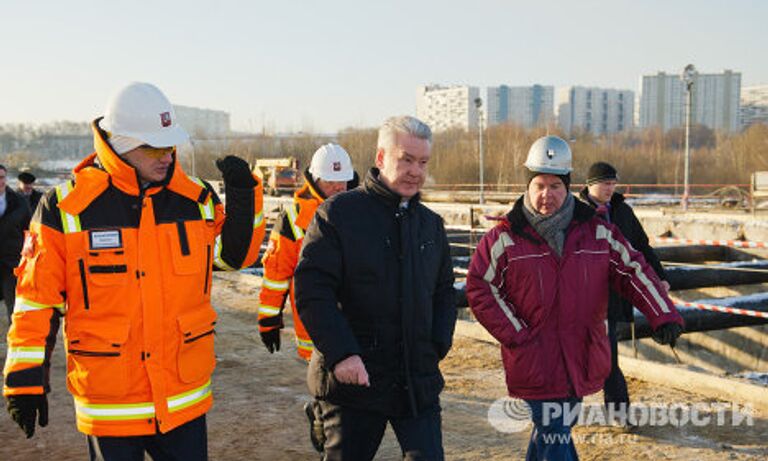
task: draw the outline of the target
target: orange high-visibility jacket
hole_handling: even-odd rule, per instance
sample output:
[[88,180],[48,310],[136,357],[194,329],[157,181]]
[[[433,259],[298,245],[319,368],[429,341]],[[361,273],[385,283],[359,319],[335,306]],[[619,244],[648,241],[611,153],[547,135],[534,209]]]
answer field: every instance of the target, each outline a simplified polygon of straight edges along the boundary
[[214,331],[217,315],[210,302],[212,264],[224,269],[246,267],[256,260],[265,229],[262,213],[262,183],[251,189],[227,188],[226,211],[211,187],[203,181],[185,175],[176,159],[166,182],[141,190],[135,170],[112,150],[95,120],[93,124],[95,152],[83,160],[74,170],[75,179],[46,193],[31,223],[17,272],[18,286],[12,326],[9,331],[3,395],[48,393],[50,360],[60,322],[63,316],[67,367],[67,387],[74,397],[78,430],[95,436],[133,436],[167,432],[205,413],[212,406],[211,377],[215,364]]
[[311,175],[306,171],[304,185],[294,193],[294,203],[286,207],[279,216],[270,234],[267,249],[262,259],[264,274],[259,300],[258,322],[260,331],[267,331],[282,327],[282,311],[286,297],[290,297],[298,355],[308,361],[312,355],[313,344],[298,315],[295,308],[292,277],[298,258],[305,232],[318,207],[325,199],[312,180]]

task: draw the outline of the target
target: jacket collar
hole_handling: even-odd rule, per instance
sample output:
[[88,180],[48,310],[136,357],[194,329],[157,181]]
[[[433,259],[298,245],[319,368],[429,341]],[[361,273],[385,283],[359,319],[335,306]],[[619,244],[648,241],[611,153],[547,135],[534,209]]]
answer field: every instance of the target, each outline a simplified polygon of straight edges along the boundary
[[[368,192],[375,196],[389,207],[398,208],[403,198],[387,187],[379,178],[380,172],[379,168],[373,167],[367,173],[364,181],[363,188]],[[418,193],[408,200],[409,205],[408,208],[409,210],[420,201],[420,193]]]
[[327,199],[320,189],[317,185],[316,181],[307,168],[304,172],[304,185],[294,193],[294,198],[298,200],[303,199],[308,199],[313,198],[322,202]]
[[[95,151],[84,159],[72,170],[75,177],[75,188],[58,206],[69,213],[78,214],[97,196],[109,187],[110,183],[127,194],[137,196],[141,193],[138,177],[136,170],[118,155],[114,151],[106,139],[106,133],[97,125],[101,118],[92,121]],[[174,161],[165,180],[160,183],[154,183],[145,191],[145,195],[151,195],[165,188],[169,189],[189,199],[202,204],[206,203],[211,195],[201,186],[194,182],[185,175],[176,159],[176,153],[174,152]]]
[[317,186],[307,168],[304,173],[304,183],[301,188],[294,193],[294,202],[298,208],[298,215],[296,219],[296,224],[303,229],[308,228],[318,206],[325,201],[326,197]]

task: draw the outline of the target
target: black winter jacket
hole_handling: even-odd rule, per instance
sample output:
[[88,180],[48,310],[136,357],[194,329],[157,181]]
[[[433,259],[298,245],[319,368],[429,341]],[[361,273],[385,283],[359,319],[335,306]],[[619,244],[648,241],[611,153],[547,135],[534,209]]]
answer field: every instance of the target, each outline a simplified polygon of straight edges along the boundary
[[[451,347],[456,318],[453,270],[446,233],[441,218],[419,202],[418,195],[410,200],[407,208],[400,208],[400,198],[379,181],[376,168],[369,171],[361,187],[332,197],[320,206],[306,234],[294,278],[297,310],[315,346],[308,372],[308,386],[314,396],[338,405],[369,409],[393,416],[413,414],[436,403],[444,383],[438,364]],[[369,375],[371,387],[339,384],[331,371],[340,360],[356,354],[361,356]]]
[[33,215],[36,209],[43,196],[42,192],[36,189],[33,189],[30,195],[24,195],[20,189],[16,191],[18,195],[26,200],[30,209],[30,210]]
[[[616,191],[611,197],[610,208],[610,222],[616,225],[630,244],[638,251],[642,253],[645,259],[662,281],[666,276],[663,268],[653,249],[649,244],[648,236],[630,206],[625,203],[625,197]],[[628,322],[633,321],[633,307],[630,302],[611,290],[608,309],[608,316],[609,320]],[[585,186],[578,195],[581,200],[596,209],[598,205],[588,197],[588,190]]]
[[24,230],[28,227],[31,216],[31,212],[27,201],[16,192],[10,188],[6,186],[6,209],[4,213],[0,218],[0,267],[6,271],[14,268],[18,265],[24,238]]

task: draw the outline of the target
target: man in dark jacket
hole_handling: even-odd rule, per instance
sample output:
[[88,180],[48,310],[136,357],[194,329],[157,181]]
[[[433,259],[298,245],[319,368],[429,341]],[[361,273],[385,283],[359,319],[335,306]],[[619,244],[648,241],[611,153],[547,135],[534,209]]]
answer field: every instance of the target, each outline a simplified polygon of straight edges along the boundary
[[36,177],[31,173],[27,171],[23,171],[18,174],[17,178],[19,182],[18,192],[28,203],[32,214],[36,209],[38,204],[43,196],[42,192],[34,188],[34,182],[36,181]]
[[388,422],[392,425],[406,459],[443,460],[439,398],[444,382],[438,364],[450,350],[456,318],[452,266],[447,238],[442,219],[419,202],[419,191],[424,182],[431,148],[431,132],[428,126],[412,117],[389,118],[380,129],[374,167],[369,171],[361,187],[332,197],[320,206],[307,232],[294,278],[297,307],[301,318],[315,345],[308,372],[309,391],[320,400],[326,439],[324,460],[371,460],[375,456]]
[[7,186],[7,168],[0,164],[0,281],[2,297],[6,306],[8,320],[10,324],[15,302],[15,296],[16,278],[13,272],[14,268],[18,265],[24,238],[24,230],[28,227],[31,216],[29,205],[20,195]]
[[[625,203],[623,195],[615,191],[618,180],[617,170],[611,165],[605,162],[597,162],[590,166],[587,176],[587,187],[581,190],[579,195],[582,201],[596,209],[598,215],[607,221],[616,225],[630,244],[645,257],[646,261],[660,278],[662,287],[668,291],[669,285],[665,278],[665,272],[655,253],[649,244],[649,239],[642,226],[629,205]],[[611,371],[604,384],[604,399],[606,406],[618,414],[628,414],[629,396],[625,378],[618,364],[618,352],[616,332],[617,322],[634,322],[633,304],[611,289],[609,298],[608,313],[609,337],[611,345]]]

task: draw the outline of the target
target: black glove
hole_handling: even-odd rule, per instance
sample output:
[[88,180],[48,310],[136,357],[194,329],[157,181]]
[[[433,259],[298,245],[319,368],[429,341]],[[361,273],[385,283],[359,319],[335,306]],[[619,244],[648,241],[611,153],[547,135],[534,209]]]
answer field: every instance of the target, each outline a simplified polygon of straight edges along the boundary
[[275,328],[275,329],[263,332],[260,332],[261,338],[263,343],[266,347],[269,352],[273,353],[280,350],[280,328]]
[[246,161],[236,156],[230,155],[216,160],[216,166],[222,173],[224,184],[232,187],[246,189],[255,187],[258,183],[251,173],[250,167]]
[[659,344],[668,344],[672,347],[675,347],[676,340],[681,334],[683,330],[679,324],[672,322],[666,323],[658,327],[652,334],[652,338]]
[[7,397],[7,409],[11,417],[22,429],[26,434],[27,438],[31,438],[35,432],[35,419],[37,418],[38,422],[41,427],[47,426],[48,422],[48,407],[47,398],[45,394],[39,395],[12,395]]

